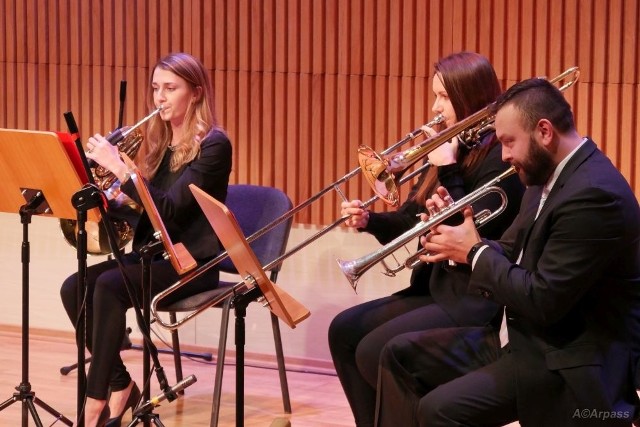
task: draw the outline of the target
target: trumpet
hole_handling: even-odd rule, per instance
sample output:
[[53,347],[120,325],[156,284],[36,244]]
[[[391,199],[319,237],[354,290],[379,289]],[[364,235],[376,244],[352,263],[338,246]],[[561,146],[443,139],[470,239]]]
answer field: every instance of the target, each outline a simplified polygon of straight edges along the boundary
[[[395,207],[399,206],[399,193],[397,181],[397,177],[401,175],[418,161],[435,149],[455,136],[465,145],[469,148],[476,146],[481,140],[484,134],[492,129],[495,118],[491,113],[492,103],[448,128],[412,147],[400,153],[389,155],[380,155],[367,146],[361,145],[358,150],[358,160],[367,181],[377,195],[387,204]],[[553,83],[569,79],[558,89],[563,91],[575,84],[579,77],[580,72],[578,67],[571,67],[549,81]]]
[[[480,227],[500,214],[506,209],[508,201],[506,194],[497,184],[512,174],[516,173],[516,167],[512,166],[499,175],[476,190],[449,205],[426,221],[420,221],[412,228],[385,245],[373,252],[357,259],[351,260],[336,259],[339,267],[355,291],[360,277],[373,266],[415,238],[427,234],[429,229],[442,223],[443,221],[486,196],[490,194],[498,194],[502,200],[499,207],[492,211],[486,209],[474,216],[475,227]],[[405,268],[414,268],[421,263],[418,258],[425,250],[419,250],[394,269],[389,269],[384,273],[392,277],[397,272]]]

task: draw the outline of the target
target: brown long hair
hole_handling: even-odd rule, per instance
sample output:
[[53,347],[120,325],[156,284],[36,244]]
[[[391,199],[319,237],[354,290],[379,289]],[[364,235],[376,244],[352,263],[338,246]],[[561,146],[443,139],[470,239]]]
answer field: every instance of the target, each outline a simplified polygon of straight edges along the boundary
[[[478,111],[495,101],[502,91],[494,69],[488,59],[484,56],[474,52],[460,52],[444,57],[434,64],[434,71],[433,78],[440,78],[450,99],[458,120],[461,120]],[[457,162],[461,164],[462,173],[467,174],[479,165],[486,156],[489,150],[498,142],[493,138],[489,142],[470,150],[461,146],[458,151]],[[424,204],[426,197],[433,193],[438,184],[437,167],[430,167],[424,180],[415,194],[414,199],[419,204]]]
[[[201,141],[211,131],[219,128],[215,112],[213,97],[213,91],[209,73],[198,59],[186,53],[179,52],[170,54],[159,60],[152,70],[150,75],[147,96],[147,102],[150,109],[155,109],[152,83],[154,71],[158,68],[172,72],[186,81],[194,93],[200,88],[200,96],[188,107],[185,118],[185,132],[171,156],[170,170],[174,172],[194,159],[199,154]],[[144,143],[140,154],[144,160],[141,167],[144,176],[150,179],[155,175],[167,148],[172,140],[172,129],[169,123],[164,121],[157,115],[150,120],[145,133]]]

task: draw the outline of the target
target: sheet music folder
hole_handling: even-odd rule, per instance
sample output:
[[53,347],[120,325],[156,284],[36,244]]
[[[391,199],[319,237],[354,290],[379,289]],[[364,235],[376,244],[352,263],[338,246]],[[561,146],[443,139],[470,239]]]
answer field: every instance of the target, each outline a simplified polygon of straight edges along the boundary
[[305,319],[310,315],[309,310],[282,289],[269,280],[253,251],[247,242],[232,212],[223,204],[193,184],[188,185],[196,199],[242,278],[251,277],[255,280],[264,296],[270,310],[280,319],[292,328]]
[[[71,201],[73,195],[82,188],[88,179],[75,145],[70,134],[40,131],[0,129],[0,200],[0,211],[10,213],[19,213],[21,208],[35,192],[42,191],[49,211],[36,212],[40,215],[71,219],[77,219],[77,212]],[[87,220],[99,222],[99,210],[94,208],[87,211]]]

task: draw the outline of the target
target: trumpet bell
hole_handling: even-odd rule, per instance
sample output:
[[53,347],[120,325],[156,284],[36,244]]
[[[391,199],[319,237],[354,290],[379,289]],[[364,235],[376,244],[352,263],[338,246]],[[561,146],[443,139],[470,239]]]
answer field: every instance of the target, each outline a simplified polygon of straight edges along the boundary
[[357,266],[358,267],[356,260],[348,260],[336,259],[340,269],[344,274],[347,279],[355,292],[357,292],[357,283],[362,274],[358,272]]

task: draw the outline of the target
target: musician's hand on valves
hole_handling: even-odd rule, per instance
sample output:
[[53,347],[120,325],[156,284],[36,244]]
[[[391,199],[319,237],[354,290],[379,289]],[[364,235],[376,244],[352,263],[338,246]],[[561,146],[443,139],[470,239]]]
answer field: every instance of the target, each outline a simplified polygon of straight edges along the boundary
[[120,157],[118,149],[116,145],[112,145],[106,138],[99,134],[95,134],[94,136],[89,138],[87,142],[87,147],[86,156],[116,175],[121,181],[128,171],[127,167]]
[[359,200],[354,200],[347,202],[341,202],[341,217],[350,216],[345,221],[346,225],[353,228],[364,228],[367,226],[369,218],[369,213],[366,209],[362,208],[362,202]]
[[423,213],[421,216],[421,220],[425,222],[432,218],[450,205],[454,203],[453,198],[449,194],[445,187],[441,186],[436,189],[436,192],[430,197],[432,198],[426,200],[425,205],[428,213]]
[[[466,263],[468,254],[473,245],[481,240],[475,225],[473,210],[469,205],[462,210],[464,218],[463,223],[457,226],[450,226],[443,224],[438,224],[431,228],[430,232],[425,236],[421,237],[420,241],[426,252],[425,255],[420,256],[420,261],[432,263],[448,260],[454,261],[458,263]],[[433,209],[439,211],[453,203],[453,200],[444,187],[439,187],[436,192],[431,198],[426,201],[427,209]]]

